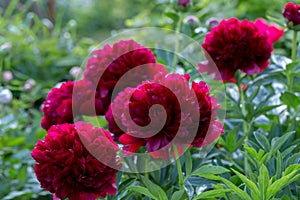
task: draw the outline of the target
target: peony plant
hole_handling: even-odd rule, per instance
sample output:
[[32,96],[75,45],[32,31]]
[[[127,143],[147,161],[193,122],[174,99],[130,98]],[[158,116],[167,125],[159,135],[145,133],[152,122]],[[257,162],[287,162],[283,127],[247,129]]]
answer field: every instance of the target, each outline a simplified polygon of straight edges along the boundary
[[[292,52],[291,58],[275,55],[276,42],[281,43],[288,30],[278,25],[269,25],[264,19],[248,20],[240,20],[236,18],[222,19],[213,26],[209,23],[202,42],[198,41],[203,49],[205,60],[192,67],[178,54],[180,43],[178,33],[186,28],[193,31],[190,36],[197,40],[199,32],[199,20],[193,15],[197,22],[189,27],[190,20],[181,20],[193,14],[193,1],[179,1],[175,4],[170,4],[173,10],[173,15],[168,14],[174,21],[176,31],[173,54],[156,49],[150,49],[134,40],[120,40],[96,50],[87,60],[81,80],[69,81],[50,91],[42,107],[43,117],[41,125],[48,133],[43,140],[39,140],[31,154],[36,162],[34,170],[42,188],[52,193],[54,199],[141,199],[177,199],[243,199],[250,200],[293,199],[299,198],[300,159],[299,152],[299,115],[300,109],[299,86],[299,60],[297,56],[298,34],[299,4],[287,3],[282,14],[287,19],[286,28],[293,29]],[[226,86],[226,104],[219,103],[222,96],[213,94],[212,86],[221,82],[208,82],[204,77],[219,80]],[[159,165],[166,160],[172,161],[158,170],[150,170],[148,166]],[[132,165],[142,166],[143,171],[125,171]],[[226,118],[222,120],[218,114],[226,109],[227,105]],[[126,162],[132,158],[133,162]]]

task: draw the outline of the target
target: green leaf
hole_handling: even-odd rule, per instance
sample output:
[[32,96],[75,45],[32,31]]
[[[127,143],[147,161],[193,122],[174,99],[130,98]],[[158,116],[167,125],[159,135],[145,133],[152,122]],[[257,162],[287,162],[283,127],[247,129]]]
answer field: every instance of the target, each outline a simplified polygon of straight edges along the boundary
[[287,164],[285,165],[289,166],[293,164],[299,163],[300,159],[300,152],[293,154],[289,159],[288,157]]
[[145,177],[141,175],[140,177],[142,182],[143,182],[143,183],[149,190],[152,195],[156,197],[160,200],[168,200],[167,196],[163,189],[157,185],[155,184]]
[[283,144],[296,132],[294,131],[286,133],[284,135],[278,138],[274,138],[271,143],[271,152],[275,153],[276,152],[280,149]]
[[105,127],[107,124],[107,122],[104,117],[87,116],[83,116],[83,120],[86,122],[91,124],[96,127]]
[[282,153],[282,157],[284,158],[292,152],[297,146],[298,145],[293,145],[283,151]]
[[238,147],[236,143],[236,136],[238,128],[238,126],[235,126],[231,131],[227,133],[226,140],[226,149],[231,153],[233,153],[236,149]]
[[270,106],[264,106],[258,109],[256,109],[253,115],[253,117],[257,117],[263,114],[264,114],[269,111],[273,110],[273,109],[278,107],[282,105],[272,105]]
[[251,147],[245,147],[245,149],[249,154],[251,157],[256,159],[257,157],[257,153],[255,149]]
[[269,151],[270,149],[270,144],[266,136],[261,133],[255,132],[254,134],[255,138],[258,143],[265,151]]
[[204,165],[206,166],[202,166],[193,172],[191,175],[196,175],[201,176],[205,174],[220,174],[224,173],[229,172],[229,170],[223,167],[219,166],[214,166]]
[[229,192],[232,190],[228,189],[216,189],[212,190],[203,192],[194,198],[193,200],[203,199],[210,198],[216,198],[225,197],[227,192]]
[[177,13],[174,11],[171,11],[163,13],[168,17],[172,19],[174,22],[178,21],[179,17]]
[[209,174],[205,174],[207,175],[201,175],[202,177],[212,180],[219,180],[223,182],[228,188],[232,190],[232,192],[239,196],[242,200],[252,200],[250,196],[244,191],[242,190],[234,184],[228,180],[222,177],[220,177],[215,175]]
[[129,190],[136,192],[151,198],[157,200],[159,200],[154,196],[153,196],[147,188],[140,186],[129,186],[128,189]]
[[246,97],[246,101],[250,103],[251,102],[253,102],[253,100],[257,95],[260,88],[261,87],[257,87],[254,91],[252,91],[250,96],[247,98]]
[[232,170],[246,185],[250,190],[251,192],[251,196],[252,196],[254,200],[260,200],[260,193],[256,185],[254,184],[256,183],[254,183],[245,176],[237,171],[233,169]]
[[122,190],[126,190],[129,186],[130,187],[131,184],[136,181],[136,178],[129,178],[127,179],[122,182],[121,183],[118,187],[118,193],[124,191]]
[[16,146],[20,145],[26,141],[26,137],[20,137],[16,138],[10,137],[6,139],[5,140],[5,145],[8,147]]
[[181,191],[177,191],[172,195],[171,200],[184,200],[185,196],[185,190],[179,190]]
[[271,199],[274,196],[281,190],[285,187],[287,186],[298,179],[299,177],[300,179],[299,169],[300,171],[300,164],[294,164],[296,165],[289,166],[285,171],[283,177],[271,184],[267,191],[267,195],[266,197],[267,199]]
[[276,177],[277,179],[281,178],[281,176],[283,168],[282,169],[283,163],[283,159],[281,154],[278,150],[277,152],[276,161]]
[[270,180],[269,173],[267,167],[263,164],[262,164],[259,170],[258,183],[258,184],[260,191],[260,199],[265,199],[267,193],[267,189],[269,184],[269,178]]
[[186,177],[187,177],[191,174],[192,170],[192,159],[191,154],[189,150],[187,150],[184,155],[185,167],[186,173]]
[[290,106],[291,106],[296,109],[297,109],[300,103],[300,101],[299,97],[298,97],[294,94],[290,92],[287,91],[285,92],[281,95],[280,100],[281,100],[283,104]]
[[300,164],[293,164],[289,166],[288,166],[284,172],[283,176],[285,176],[289,174],[294,172],[295,171],[299,171],[300,169]]

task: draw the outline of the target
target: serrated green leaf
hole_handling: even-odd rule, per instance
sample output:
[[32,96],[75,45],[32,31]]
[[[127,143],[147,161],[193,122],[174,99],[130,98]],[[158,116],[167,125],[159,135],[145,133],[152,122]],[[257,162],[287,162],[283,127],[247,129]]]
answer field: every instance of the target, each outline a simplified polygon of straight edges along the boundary
[[253,199],[254,200],[260,200],[260,193],[257,186],[250,180],[244,175],[233,169],[232,170],[246,185],[250,190],[251,191],[251,195]]
[[194,198],[192,199],[195,200],[202,199],[213,198],[217,198],[224,197],[227,195],[225,194],[231,191],[230,189],[214,189],[216,190],[212,190],[203,192]]
[[140,177],[142,182],[149,190],[152,195],[156,197],[160,200],[168,200],[167,196],[163,189],[159,186],[155,184],[145,177],[141,175]]
[[255,132],[254,133],[255,138],[258,143],[264,150],[268,152],[270,149],[270,144],[266,136],[261,133]]
[[128,189],[129,190],[136,192],[151,198],[157,200],[159,200],[154,196],[153,196],[147,188],[140,186],[129,186]]

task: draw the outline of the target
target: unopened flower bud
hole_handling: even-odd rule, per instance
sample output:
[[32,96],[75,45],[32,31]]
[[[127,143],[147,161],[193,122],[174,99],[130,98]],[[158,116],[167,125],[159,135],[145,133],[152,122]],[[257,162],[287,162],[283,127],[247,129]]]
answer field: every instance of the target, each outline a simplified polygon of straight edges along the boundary
[[25,82],[24,86],[24,90],[26,90],[27,91],[32,89],[36,84],[35,80],[33,79],[29,79]]
[[194,24],[198,24],[199,22],[198,18],[196,16],[190,15],[192,16],[188,16],[184,19],[184,23]]
[[13,97],[12,92],[8,89],[4,89],[0,88],[0,103],[5,104],[7,104],[11,102]]
[[72,77],[76,79],[77,77],[78,79],[78,75],[79,77],[82,73],[82,69],[78,66],[75,66],[71,68],[69,72],[69,73]]
[[7,71],[3,71],[2,75],[4,82],[8,82],[12,80],[13,79],[13,75],[11,71],[5,70]]
[[207,27],[208,25],[211,29],[212,28],[218,25],[219,21],[215,18],[211,18],[207,20]]

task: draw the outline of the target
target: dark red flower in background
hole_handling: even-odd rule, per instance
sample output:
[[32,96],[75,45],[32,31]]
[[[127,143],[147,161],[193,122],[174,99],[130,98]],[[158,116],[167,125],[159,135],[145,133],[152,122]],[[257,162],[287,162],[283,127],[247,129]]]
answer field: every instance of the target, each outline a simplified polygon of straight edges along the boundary
[[[41,187],[55,194],[60,199],[69,198],[70,200],[91,199],[95,199],[100,197],[104,197],[108,194],[114,194],[116,190],[115,182],[117,170],[110,167],[102,163],[93,156],[87,149],[92,149],[105,158],[105,162],[116,162],[116,152],[118,151],[118,147],[112,140],[110,134],[101,128],[94,128],[89,124],[79,122],[75,124],[65,124],[52,126],[48,131],[48,133],[43,141],[39,140],[31,154],[35,161],[37,162],[34,167],[37,178],[41,184]],[[81,137],[85,142],[89,142],[87,146],[82,144]]]
[[192,2],[192,0],[178,0],[177,5],[180,6],[185,7],[183,8],[188,7],[186,6]]
[[49,93],[45,101],[42,106],[42,110],[44,114],[41,124],[42,128],[47,130],[53,125],[61,124],[66,123],[73,123],[74,115],[98,115],[103,109],[103,102],[100,97],[100,93],[96,89],[92,83],[86,80],[79,80],[81,81],[73,82],[69,81],[64,83],[58,88],[53,88]]
[[274,26],[269,26],[263,19],[258,19],[254,22],[246,20],[240,21],[234,17],[228,20],[222,20],[217,27],[212,28],[211,32],[206,35],[205,41],[202,45],[206,52],[205,52],[208,62],[206,63],[199,63],[199,72],[207,72],[210,74],[217,74],[216,70],[214,67],[214,62],[224,82],[225,81],[234,81],[234,75],[237,70],[240,70],[244,72],[248,75],[252,75],[260,72],[269,66],[269,59],[273,50],[272,44],[281,38],[283,31]]
[[[121,91],[125,88],[129,86],[133,87],[139,84],[144,80],[152,79],[155,74],[161,71],[167,71],[160,65],[155,64],[151,65],[151,63],[155,63],[156,61],[154,56],[152,52],[147,48],[143,46],[132,40],[122,40],[110,46],[111,45],[106,45],[101,49],[94,51],[94,55],[89,58],[87,62],[86,69],[84,75],[84,79],[88,80],[97,86],[101,99],[103,102],[102,104],[103,108],[100,113],[104,115],[108,108],[111,101],[112,93],[117,83],[124,74],[130,71],[130,75],[126,77],[126,82],[119,84],[118,91]],[[131,72],[132,69],[145,64],[150,64],[150,65],[142,70],[138,70]]]
[[295,26],[300,25],[300,5],[298,4],[292,3],[294,2],[290,2],[286,4],[282,14],[286,18],[288,22],[286,23],[292,23],[292,26]]
[[[113,102],[106,116],[109,123],[110,130],[119,137],[119,141],[125,145],[124,150],[130,152],[136,152],[141,146],[145,146],[148,152],[154,157],[166,158],[165,152],[156,153],[157,150],[170,146],[171,141],[177,144],[190,145],[198,147],[213,141],[213,136],[215,140],[223,131],[223,127],[220,123],[216,121],[216,112],[218,106],[214,98],[209,95],[209,87],[203,82],[197,83],[193,83],[192,88],[189,87],[188,76],[184,76],[177,74],[173,74],[165,75],[161,74],[156,77],[154,81],[147,81],[135,88],[125,90],[124,92],[119,94]],[[162,129],[158,132],[154,133],[152,128],[146,129],[143,128],[153,122],[154,126],[161,123],[163,115],[160,110],[155,110],[150,113],[150,108],[157,104],[163,106],[167,116]],[[121,123],[123,131],[118,127],[115,121]],[[205,142],[204,141],[207,134],[209,134],[210,139]],[[124,111],[125,107],[129,108],[129,114]],[[116,118],[114,119],[112,115],[113,111]],[[196,94],[193,99],[192,92]],[[207,133],[212,130],[215,133]],[[137,124],[141,128],[136,128]],[[176,141],[172,140],[176,137]]]
[[72,123],[73,121],[72,104],[72,95],[74,84],[74,82],[69,81],[65,83],[64,83],[58,88],[54,88],[49,92],[47,97],[45,101],[42,106],[42,110],[44,114],[43,118],[42,119],[41,126],[46,130],[47,130],[53,125],[65,123]]
[[80,80],[76,82],[75,81],[74,86],[72,98],[73,110],[73,114],[80,115],[90,115],[94,116],[96,115],[100,115],[102,111],[104,108],[103,104],[105,104],[108,102],[103,102],[103,100],[101,99],[99,91],[95,89],[97,88],[90,81],[86,80]]

